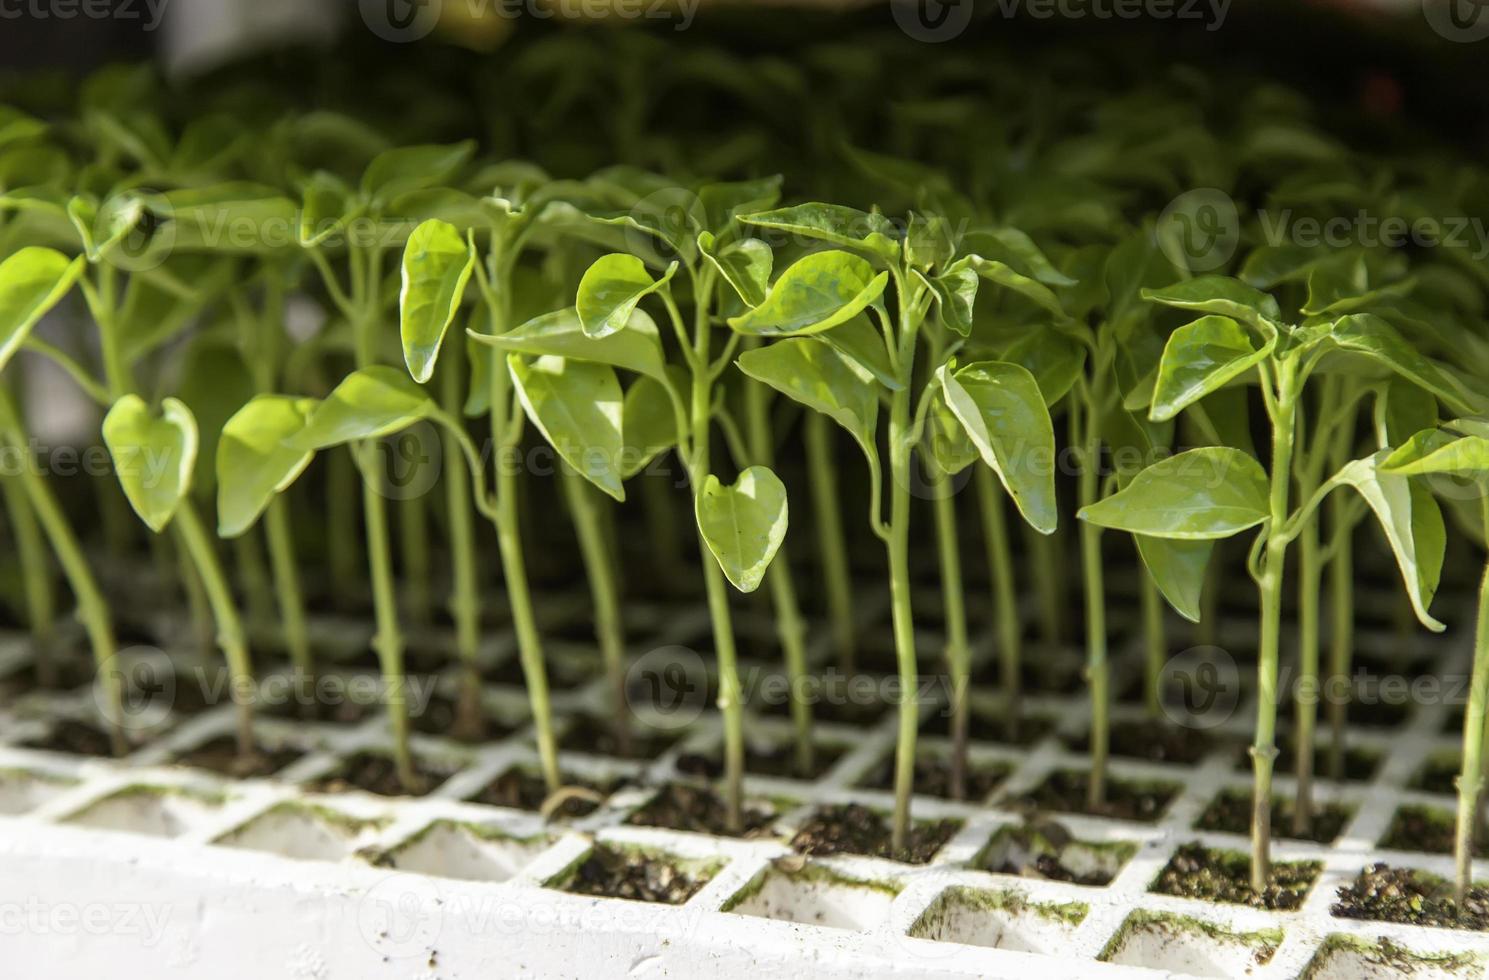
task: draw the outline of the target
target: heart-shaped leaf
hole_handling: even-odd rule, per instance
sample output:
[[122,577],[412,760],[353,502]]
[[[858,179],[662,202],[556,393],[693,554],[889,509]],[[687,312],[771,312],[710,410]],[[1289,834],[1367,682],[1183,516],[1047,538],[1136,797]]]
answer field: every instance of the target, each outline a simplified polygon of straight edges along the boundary
[[1230,317],[1210,315],[1179,328],[1171,334],[1164,348],[1151,400],[1150,420],[1165,421],[1176,416],[1186,408],[1260,364],[1275,348],[1275,337],[1258,349],[1242,325]]
[[946,364],[937,371],[950,411],[959,419],[984,462],[995,471],[1026,521],[1042,534],[1054,533],[1058,518],[1054,484],[1055,462],[1054,431],[1046,403],[1034,376],[1022,366],[994,361],[973,363],[952,373]]
[[1229,447],[1207,447],[1188,451],[1162,460],[1142,470],[1120,492],[1081,509],[1078,518],[1100,526],[1157,537],[1184,540],[1223,539],[1269,520],[1269,485],[1266,473],[1254,458]]
[[753,466],[742,472],[733,486],[725,486],[713,475],[707,476],[695,499],[695,516],[703,538],[728,579],[742,592],[753,592],[758,588],[784,539],[788,524],[788,509],[786,489],[777,476],[767,467]]
[[421,420],[435,415],[439,409],[422,388],[402,372],[388,366],[379,365],[361,369],[345,378],[328,396],[314,407],[304,428],[285,442],[287,447],[301,451],[316,451],[358,440],[375,439],[400,431]]
[[1160,538],[1144,535],[1133,535],[1138,551],[1144,564],[1163,596],[1180,615],[1192,622],[1199,623],[1201,618],[1201,598],[1206,576],[1206,571],[1213,549],[1213,541],[1205,540],[1192,541]]
[[257,520],[275,496],[291,486],[312,459],[313,453],[290,448],[285,443],[304,429],[316,404],[313,399],[299,399],[282,395],[260,395],[248,402],[223,427],[216,455],[218,518],[218,534],[225,539],[244,534]]
[[750,238],[719,248],[712,233],[706,232],[699,236],[698,243],[700,251],[738,294],[747,307],[756,308],[764,302],[774,261],[773,251],[766,243],[758,239]]
[[671,264],[661,279],[654,280],[640,259],[630,254],[613,253],[596,260],[583,275],[577,291],[576,308],[584,334],[594,339],[607,337],[625,328],[641,299],[665,285],[676,272],[677,264]]
[[149,528],[159,534],[168,525],[188,492],[198,449],[198,432],[194,418],[185,404],[174,398],[165,398],[160,415],[156,415],[145,401],[137,395],[126,395],[114,404],[103,421],[102,435],[113,460],[117,477],[131,506]]
[[505,351],[537,356],[551,355],[609,365],[663,381],[666,377],[664,356],[656,324],[644,310],[635,309],[625,330],[603,337],[591,337],[584,334],[577,310],[569,308],[541,316],[503,334],[493,335],[471,331],[470,336],[479,343]]
[[[677,415],[667,388],[654,379],[644,376],[637,379],[625,393],[622,412],[622,434],[624,442],[621,471],[622,478],[627,480],[643,471],[652,460],[678,443]],[[681,370],[677,369],[673,387],[680,390],[687,384]]]
[[78,280],[86,264],[82,256],[70,261],[61,252],[41,247],[26,247],[0,262],[0,371],[4,370],[10,359],[22,346],[36,323],[60,301]]
[[882,295],[888,280],[888,273],[875,273],[872,265],[865,259],[843,250],[829,250],[810,254],[786,269],[758,307],[728,321],[731,327],[743,333],[764,336],[795,336],[822,332],[850,320]]
[[508,366],[520,399],[529,417],[567,464],[611,497],[623,502],[625,498],[620,467],[623,450],[622,430],[623,400],[621,389],[612,366],[545,355],[528,364],[520,355],[509,355]]
[[979,283],[978,273],[972,268],[969,258],[956,263],[944,273],[929,280],[940,311],[941,319],[945,326],[962,337],[970,336],[973,325],[973,314]]
[[791,338],[746,351],[737,358],[737,365],[747,376],[764,383],[810,409],[825,414],[847,430],[871,459],[876,458],[875,434],[878,414],[878,392],[872,378],[833,348],[815,338]]
[[402,262],[402,287],[400,297],[400,332],[406,365],[413,379],[423,384],[430,379],[445,335],[458,310],[474,268],[474,258],[467,243],[454,226],[443,221],[431,220],[417,226],[406,244]]

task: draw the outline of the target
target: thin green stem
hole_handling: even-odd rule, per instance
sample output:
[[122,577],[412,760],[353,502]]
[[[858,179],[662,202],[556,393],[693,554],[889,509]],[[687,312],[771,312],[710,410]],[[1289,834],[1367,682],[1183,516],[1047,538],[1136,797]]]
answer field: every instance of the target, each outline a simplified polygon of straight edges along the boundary
[[[1092,811],[1098,810],[1105,805],[1107,767],[1109,752],[1109,720],[1110,686],[1105,617],[1104,574],[1101,551],[1101,527],[1086,521],[1080,528],[1082,568],[1085,598],[1087,660],[1086,673],[1091,699],[1090,751],[1092,763],[1088,781],[1087,804]],[[1084,427],[1083,452],[1079,482],[1079,500],[1082,507],[1095,503],[1099,497],[1101,434],[1099,423],[1100,392],[1092,389],[1080,413]]]
[[277,496],[270,504],[265,514],[265,526],[279,613],[283,624],[283,634],[287,652],[296,671],[305,682],[314,681],[315,671],[308,631],[305,606],[295,554],[287,501]]
[[23,578],[22,586],[32,644],[36,675],[44,687],[55,687],[57,681],[53,642],[56,608],[53,578],[46,547],[36,514],[23,487],[10,476],[0,477],[0,490],[3,494]]
[[856,670],[856,634],[853,609],[852,588],[833,449],[834,443],[830,420],[820,412],[808,411],[805,418],[805,438],[815,527],[817,532],[817,555],[827,603],[827,610],[839,668],[845,675]]
[[952,747],[949,794],[953,800],[966,798],[966,788],[971,660],[967,626],[954,492],[948,480],[935,489],[934,512],[937,536],[946,637],[946,654],[951,691],[951,743]]
[[599,512],[599,493],[581,474],[566,466],[561,468],[561,481],[579,541],[594,608],[595,632],[605,666],[610,690],[612,720],[620,756],[630,756],[631,725],[626,694],[626,664],[625,633],[615,569]]
[[1314,733],[1319,701],[1320,619],[1319,602],[1323,570],[1321,561],[1318,522],[1309,520],[1299,535],[1298,634],[1298,674],[1296,692],[1295,760],[1296,798],[1292,830],[1295,837],[1303,837],[1311,826],[1313,818],[1313,778],[1315,751]]
[[1022,656],[1021,642],[1022,632],[1013,572],[1013,565],[1002,493],[992,469],[985,466],[974,466],[974,479],[979,503],[992,597],[1001,678],[1004,694],[1004,717],[1009,739],[1017,740],[1021,720]]
[[1489,566],[1487,566],[1480,589],[1469,699],[1465,710],[1461,770],[1457,779],[1458,809],[1455,839],[1455,899],[1459,909],[1463,908],[1471,882],[1477,802],[1482,789],[1482,756],[1486,726],[1486,704],[1489,700]]
[[900,686],[899,720],[894,784],[895,798],[891,847],[896,854],[902,852],[909,840],[919,720],[919,706],[916,699],[918,676],[913,619],[909,553],[911,462],[912,443],[908,438],[910,393],[906,385],[892,396],[889,435],[891,484],[890,515],[887,546],[891,589],[892,621]]
[[[455,626],[456,648],[461,668],[454,729],[457,738],[472,740],[480,737],[484,726],[479,663],[480,614],[478,593],[476,547],[472,506],[471,474],[468,470],[458,428],[443,428],[445,484],[452,572],[452,592],[450,610]],[[465,343],[457,338],[457,342],[448,344],[441,369],[441,400],[444,409],[456,426],[461,426],[462,393],[461,378],[465,376]]]
[[1162,717],[1161,692],[1161,677],[1167,657],[1167,644],[1162,596],[1153,578],[1144,570],[1140,575],[1140,598],[1145,652],[1144,665],[1144,704],[1150,717],[1157,719]]
[[[425,626],[431,621],[433,602],[431,586],[432,563],[429,545],[430,535],[427,502],[423,493],[405,492],[401,493],[399,501],[399,539],[401,556],[402,586],[401,591],[404,607],[411,621]],[[416,438],[412,433],[405,433],[398,438]],[[427,465],[416,461],[413,466]]]

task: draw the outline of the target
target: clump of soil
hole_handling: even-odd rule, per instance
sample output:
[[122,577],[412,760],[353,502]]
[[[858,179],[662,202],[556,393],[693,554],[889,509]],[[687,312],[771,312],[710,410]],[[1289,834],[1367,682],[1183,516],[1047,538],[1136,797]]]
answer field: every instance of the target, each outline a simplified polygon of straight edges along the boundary
[[1392,868],[1379,862],[1366,869],[1349,885],[1341,887],[1337,894],[1338,901],[1331,906],[1331,915],[1346,918],[1424,926],[1489,931],[1489,887],[1478,885],[1471,887],[1461,910],[1453,898],[1451,883],[1414,869]]
[[1035,819],[1000,832],[984,858],[983,867],[993,872],[1043,880],[1053,880],[1089,886],[1107,886],[1136,849],[1135,845],[1122,843],[1098,845],[1077,841],[1063,825],[1055,821]]
[[1259,895],[1251,890],[1249,857],[1243,853],[1210,849],[1193,842],[1179,848],[1151,887],[1152,892],[1183,897],[1245,905],[1279,911],[1295,910],[1300,907],[1322,868],[1319,862],[1278,863],[1273,865],[1271,878],[1265,891]]
[[239,754],[236,740],[228,736],[220,736],[177,756],[174,760],[176,764],[206,769],[235,778],[263,778],[271,776],[303,757],[303,751],[290,747],[267,748],[256,744],[254,754],[246,759]]
[[48,733],[21,743],[21,747],[77,755],[104,757],[112,757],[112,742],[108,734],[94,725],[70,719],[64,719],[54,723]]
[[[1019,718],[1016,730],[1011,733],[1006,717],[998,713],[978,711],[975,707],[969,714],[968,734],[971,741],[999,743],[1026,747],[1037,743],[1047,736],[1055,727],[1053,719],[1045,715],[1025,715]],[[924,734],[951,738],[951,712],[948,707],[934,712],[928,717],[922,727]]]
[[[833,744],[819,744],[815,746],[812,771],[804,774],[797,767],[795,746],[791,744],[763,744],[747,742],[745,768],[748,773],[779,778],[815,780],[826,773],[845,753],[844,746]],[[721,778],[724,770],[720,752],[716,750],[709,753],[684,753],[676,759],[676,767],[682,774],[709,779]]]
[[1151,822],[1159,819],[1179,790],[1177,785],[1158,782],[1136,782],[1107,777],[1105,804],[1094,809],[1088,806],[1087,791],[1088,773],[1064,770],[1053,773],[1037,788],[1020,799],[1019,804],[1037,809],[1087,814],[1125,820]]
[[308,784],[307,789],[312,792],[325,793],[341,793],[358,790],[389,797],[427,795],[449,778],[450,772],[432,767],[415,757],[414,761],[415,773],[422,785],[410,788],[404,787],[398,777],[394,761],[391,757],[378,753],[363,751],[350,756],[337,770]]
[[[1385,836],[1380,841],[1380,847],[1399,850],[1446,854],[1453,853],[1455,846],[1455,816],[1451,811],[1407,803],[1397,810]],[[1479,840],[1475,842],[1475,856],[1489,859],[1489,841]]]
[[[481,804],[535,812],[542,811],[550,796],[545,781],[538,773],[519,767],[513,767],[489,782],[472,800]],[[598,810],[606,797],[621,785],[619,781],[610,781],[604,784],[565,773],[561,775],[565,789],[570,790],[548,814],[548,819],[561,820],[579,819]]]
[[[1115,755],[1151,761],[1190,764],[1198,762],[1212,750],[1214,742],[1206,733],[1195,729],[1181,728],[1151,719],[1121,720],[1112,723],[1110,731],[1110,751]],[[1090,738],[1088,733],[1068,741],[1070,748],[1080,752],[1089,752]]]
[[1427,792],[1448,795],[1456,794],[1456,780],[1462,769],[1461,757],[1456,752],[1430,756],[1411,780],[1410,786]]
[[662,857],[649,855],[634,850],[597,846],[584,861],[579,864],[563,887],[565,891],[586,895],[674,905],[682,905],[705,885],[712,875],[687,871]]
[[629,825],[655,827],[720,836],[731,836],[749,839],[769,836],[777,812],[760,803],[745,803],[741,812],[742,826],[736,832],[727,828],[726,805],[720,794],[709,788],[671,782],[662,788],[649,802],[626,821]]
[[480,727],[474,732],[462,732],[457,728],[458,700],[440,693],[430,699],[423,712],[412,718],[413,727],[421,733],[448,738],[471,744],[477,744],[484,741],[504,738],[512,733],[513,728],[493,718],[483,705],[479,717]]
[[821,807],[799,828],[789,845],[801,855],[824,856],[845,853],[866,855],[913,864],[925,864],[960,830],[960,820],[919,821],[910,828],[910,838],[904,851],[896,855],[891,848],[892,830],[889,819],[873,810],[856,804]]
[[[1308,831],[1300,837],[1292,833],[1296,802],[1292,797],[1273,797],[1271,823],[1273,834],[1281,838],[1306,840],[1325,844],[1333,842],[1339,835],[1353,814],[1353,809],[1338,803],[1315,801],[1313,817]],[[1195,824],[1195,829],[1249,835],[1252,816],[1252,792],[1244,790],[1234,789],[1224,791],[1213,800]]]
[[676,735],[652,730],[630,732],[629,745],[621,746],[615,727],[608,719],[602,720],[590,715],[581,715],[574,720],[560,740],[560,745],[563,750],[635,760],[650,761],[665,752],[676,740]]
[[[916,758],[914,777],[914,790],[916,794],[951,799],[951,767],[949,759],[923,753]],[[983,801],[1000,782],[1010,774],[1012,767],[1004,762],[979,762],[969,759],[965,776],[965,801]],[[894,789],[895,760],[892,754],[872,770],[858,785],[883,790]]]

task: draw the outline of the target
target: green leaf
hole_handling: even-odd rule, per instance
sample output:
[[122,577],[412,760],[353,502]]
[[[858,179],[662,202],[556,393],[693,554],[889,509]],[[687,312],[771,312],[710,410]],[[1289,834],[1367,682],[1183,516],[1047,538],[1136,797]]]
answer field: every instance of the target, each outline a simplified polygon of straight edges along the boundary
[[1198,623],[1201,619],[1201,598],[1206,576],[1206,571],[1213,549],[1213,540],[1192,541],[1168,539],[1143,535],[1133,535],[1138,551],[1144,564],[1163,596],[1180,615],[1192,622]]
[[738,216],[742,223],[867,251],[887,259],[896,259],[901,248],[893,239],[893,226],[882,214],[865,212],[839,205],[820,203],[809,203],[786,208]]
[[1055,451],[1053,427],[1044,397],[1034,376],[1023,367],[1005,362],[989,361],[969,364],[952,374],[947,364],[937,371],[950,411],[959,419],[984,462],[995,471],[1027,522],[1042,534],[1054,533],[1058,520],[1054,481]]
[[1270,296],[1236,279],[1220,276],[1204,276],[1179,282],[1156,290],[1143,288],[1142,297],[1146,300],[1178,308],[1229,317],[1250,325],[1269,337],[1277,332],[1282,317],[1277,302]]
[[303,198],[298,235],[299,243],[304,247],[314,247],[325,242],[332,236],[341,233],[354,215],[353,193],[351,188],[334,175],[318,171],[306,181],[303,188]]
[[[621,477],[627,480],[643,471],[652,460],[678,444],[677,417],[672,400],[665,386],[654,379],[644,376],[637,379],[625,393],[622,411],[622,432],[624,448],[621,460]],[[674,387],[685,385],[687,380],[680,369],[675,372]]]
[[4,370],[10,359],[22,346],[37,322],[59,303],[77,281],[86,265],[82,256],[70,261],[61,253],[51,249],[33,246],[22,249],[0,263],[0,371]]
[[941,319],[946,327],[963,337],[970,336],[973,325],[974,308],[980,278],[968,259],[961,259],[942,274],[929,280],[941,312]]
[[237,182],[170,192],[161,199],[158,217],[170,220],[169,233],[165,240],[173,250],[183,252],[266,253],[295,246],[300,218],[295,203],[272,188],[250,183]]
[[276,495],[291,486],[313,458],[314,453],[290,448],[285,443],[304,429],[316,404],[315,400],[279,395],[260,395],[248,402],[224,425],[216,454],[218,533],[222,538],[233,538],[245,533],[258,519]]
[[191,409],[199,434],[197,458],[192,483],[194,492],[202,496],[210,495],[216,488],[215,462],[222,430],[229,419],[255,396],[257,390],[253,377],[237,345],[212,334],[199,334],[190,345],[182,366],[182,377],[175,395]]
[[966,249],[986,258],[1003,264],[1022,276],[1051,287],[1069,287],[1077,285],[1077,281],[1056,269],[1028,235],[1015,228],[1006,227],[973,232],[967,235],[964,244]]
[[870,460],[877,459],[875,437],[878,415],[878,394],[871,377],[832,347],[813,338],[792,338],[743,352],[736,362],[741,371],[810,409],[826,415],[849,432]]
[[1022,366],[1034,376],[1048,406],[1053,406],[1069,392],[1083,369],[1086,359],[1086,347],[1074,338],[1050,327],[1039,327],[1025,333],[1001,353],[1000,360]]
[[1479,407],[1475,398],[1468,393],[1460,383],[1435,362],[1422,355],[1389,323],[1377,316],[1369,314],[1352,314],[1337,320],[1327,336],[1342,350],[1364,355],[1441,398],[1459,414],[1472,414]]
[[773,265],[774,253],[764,241],[752,238],[730,244],[719,250],[713,233],[704,232],[698,239],[699,250],[731,286],[747,306],[753,309],[764,302]]
[[976,255],[970,255],[956,263],[966,262],[981,277],[1017,293],[1057,316],[1064,316],[1064,310],[1059,300],[1050,288],[1030,277],[1023,275],[1005,263]]
[[454,226],[442,221],[430,220],[418,226],[407,241],[402,261],[402,287],[400,297],[400,331],[405,361],[412,378],[424,384],[431,378],[443,339],[458,310],[474,269],[474,258],[468,245]]
[[673,262],[660,280],[654,280],[640,259],[625,253],[614,253],[600,257],[586,271],[578,286],[576,306],[583,332],[592,339],[607,337],[625,328],[641,299],[668,283],[679,266]]
[[100,205],[89,197],[75,196],[67,203],[67,214],[80,238],[89,262],[98,263],[111,253],[130,235],[146,216],[146,209],[143,200],[132,194],[119,194]]
[[606,337],[592,338],[584,334],[577,310],[569,308],[538,317],[499,336],[470,331],[470,336],[479,343],[507,351],[537,356],[551,355],[609,365],[664,381],[666,377],[665,364],[660,338],[655,323],[642,309],[635,310],[626,329]]
[[556,356],[542,356],[529,363],[516,354],[508,356],[508,365],[518,395],[529,417],[567,464],[607,494],[622,503],[625,499],[620,463],[624,446],[622,438],[623,398],[613,367],[603,364],[570,360]]
[[361,178],[361,193],[378,209],[400,195],[416,190],[446,183],[473,155],[476,146],[471,140],[455,144],[400,147],[385,151],[372,160]]
[[1438,586],[1445,547],[1445,530],[1439,507],[1425,488],[1414,486],[1407,476],[1384,471],[1384,465],[1393,453],[1388,449],[1345,465],[1330,481],[1334,486],[1349,485],[1359,492],[1376,516],[1395,556],[1410,600],[1419,621],[1432,631],[1442,631],[1446,627],[1427,612]]
[[1174,417],[1186,408],[1255,367],[1268,357],[1275,346],[1274,338],[1258,349],[1245,329],[1235,320],[1227,316],[1209,315],[1179,328],[1171,334],[1163,351],[1149,415],[1153,421],[1165,421]]
[[1401,377],[1393,377],[1379,392],[1376,402],[1376,420],[1377,430],[1384,433],[1386,446],[1399,446],[1421,431],[1435,427],[1439,421],[1437,400],[1431,393]]
[[875,274],[872,265],[862,258],[840,249],[809,254],[785,270],[759,306],[743,315],[729,319],[729,325],[739,332],[763,336],[798,336],[826,331],[853,318],[881,296],[888,281],[888,273]]
[[968,434],[966,428],[947,403],[946,386],[938,384],[930,397],[930,403],[926,411],[925,430],[922,441],[924,455],[933,472],[951,476],[958,474],[981,459],[979,451]]
[[1265,522],[1270,518],[1268,477],[1256,459],[1229,447],[1207,447],[1188,451],[1162,460],[1138,473],[1124,489],[1081,510],[1077,518],[1104,527],[1169,539],[1202,540],[1225,538]]
[[188,492],[198,449],[198,434],[195,421],[186,405],[175,398],[166,398],[158,417],[138,395],[126,395],[114,404],[103,421],[103,438],[113,460],[117,477],[131,506],[148,527],[158,534],[168,525]]
[[379,438],[402,430],[437,413],[437,406],[407,374],[389,366],[377,365],[356,371],[341,382],[328,397],[316,405],[303,429],[287,441],[287,447],[303,451],[315,451],[355,441]]
[[1441,475],[1481,478],[1489,475],[1489,438],[1481,436],[1467,436],[1457,437],[1437,429],[1427,429],[1413,435],[1384,459],[1379,467],[1383,473],[1404,476]]
[[831,346],[851,362],[865,370],[880,384],[893,391],[904,387],[891,361],[889,351],[882,333],[876,329],[867,314],[863,313],[841,325],[814,338]]
[[742,592],[753,592],[758,588],[784,539],[788,524],[788,507],[786,489],[777,476],[765,466],[752,466],[742,471],[734,485],[726,486],[710,473],[695,498],[695,516],[705,542],[731,583]]

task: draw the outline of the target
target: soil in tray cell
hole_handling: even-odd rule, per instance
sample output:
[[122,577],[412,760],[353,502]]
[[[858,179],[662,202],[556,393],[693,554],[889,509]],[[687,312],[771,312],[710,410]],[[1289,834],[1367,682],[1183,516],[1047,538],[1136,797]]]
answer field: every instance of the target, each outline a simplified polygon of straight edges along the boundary
[[561,887],[571,893],[681,906],[702,888],[712,876],[710,872],[688,869],[664,856],[598,845],[574,870]]
[[672,783],[665,786],[644,806],[626,821],[629,825],[664,828],[672,830],[751,839],[769,836],[777,813],[773,807],[759,801],[746,801],[742,809],[742,825],[733,831],[728,827],[726,805],[722,797],[713,789],[680,783]]
[[[1315,801],[1313,817],[1308,830],[1303,835],[1293,835],[1292,830],[1296,803],[1293,798],[1277,796],[1273,800],[1271,819],[1272,831],[1275,837],[1307,840],[1325,844],[1334,842],[1354,813],[1353,808],[1341,804]],[[1252,813],[1252,797],[1249,790],[1225,790],[1210,803],[1195,825],[1195,829],[1246,835],[1250,833]]]
[[[948,799],[953,798],[951,792],[951,766],[948,758],[925,754],[917,756],[914,777],[914,793]],[[1013,770],[1009,764],[1001,762],[978,762],[969,758],[965,778],[965,793],[962,798],[974,802],[984,800],[992,791]],[[893,791],[895,761],[892,755],[879,763],[859,784],[869,788]]]
[[[1397,810],[1387,831],[1379,843],[1380,847],[1398,850],[1445,854],[1454,853],[1456,816],[1452,810],[1407,804]],[[1480,839],[1475,842],[1475,857],[1489,858],[1489,840]]]
[[676,741],[676,735],[652,729],[634,727],[630,734],[629,745],[621,747],[615,727],[608,719],[600,719],[590,715],[580,715],[574,719],[560,740],[562,750],[620,758],[647,761],[657,758]]
[[1053,773],[1037,788],[1019,799],[1020,804],[1041,810],[1080,813],[1125,820],[1151,822],[1159,819],[1179,790],[1178,786],[1170,783],[1129,781],[1108,776],[1105,803],[1093,811],[1088,805],[1087,790],[1088,777],[1086,773],[1066,770]]
[[[1344,780],[1350,782],[1368,782],[1373,779],[1380,762],[1380,755],[1376,750],[1361,746],[1347,744],[1343,756]],[[1290,736],[1283,736],[1277,741],[1278,755],[1273,768],[1276,773],[1291,775],[1295,770],[1296,751]],[[1317,746],[1314,753],[1314,775],[1316,779],[1332,781],[1331,767],[1331,750],[1327,742],[1332,737],[1325,732],[1319,736],[1325,742]],[[1249,772],[1252,768],[1252,761],[1247,747],[1239,747],[1237,753],[1236,769]]]
[[1456,795],[1456,780],[1462,770],[1461,756],[1455,752],[1433,754],[1421,766],[1411,779],[1410,787],[1427,792],[1448,795]]
[[948,820],[918,822],[911,829],[909,842],[904,852],[897,854],[891,848],[892,828],[888,817],[866,807],[851,804],[820,808],[808,818],[789,843],[800,854],[823,856],[844,853],[866,855],[913,864],[926,864],[960,829],[960,821]]
[[1260,896],[1251,890],[1249,856],[1241,852],[1210,849],[1196,843],[1180,846],[1151,887],[1152,892],[1210,901],[1231,903],[1282,911],[1294,910],[1300,907],[1322,868],[1319,862],[1274,863],[1269,885]]
[[[1054,729],[1055,721],[1047,715],[1034,714],[1021,716],[1012,730],[1002,707],[989,706],[973,706],[968,719],[968,736],[971,741],[1007,744],[1025,747],[1038,743]],[[926,735],[950,738],[951,714],[949,707],[932,711],[921,727]]]
[[112,742],[108,734],[94,725],[70,719],[64,719],[53,724],[48,733],[21,743],[21,747],[68,754],[101,757],[112,757]]
[[[1110,734],[1110,750],[1114,755],[1151,761],[1187,764],[1194,764],[1206,756],[1215,745],[1214,740],[1201,731],[1177,727],[1150,719],[1136,720],[1120,720],[1112,723]],[[1069,740],[1070,748],[1079,752],[1089,752],[1089,734]]]
[[359,752],[349,757],[333,772],[307,785],[307,791],[322,793],[340,793],[360,790],[382,796],[425,796],[446,781],[451,774],[450,770],[437,768],[415,757],[414,762],[415,771],[422,784],[411,791],[403,786],[398,778],[394,761],[390,756],[371,752]]
[[1481,931],[1489,930],[1489,887],[1481,883],[1470,888],[1462,909],[1454,901],[1452,883],[1424,872],[1377,863],[1366,869],[1350,884],[1339,889],[1331,911],[1334,916],[1372,921]]
[[440,693],[430,699],[423,712],[412,718],[413,727],[420,733],[453,739],[471,744],[505,738],[514,731],[513,727],[493,718],[485,705],[481,705],[478,730],[471,733],[464,733],[458,730],[456,725],[457,709],[457,699]]
[[[545,781],[539,773],[522,767],[514,767],[504,772],[483,787],[470,801],[481,804],[535,812],[541,812],[550,797]],[[622,780],[596,781],[586,779],[562,772],[561,776],[564,786],[560,800],[548,814],[549,819],[560,820],[578,819],[598,810],[606,797],[624,784]]]
[[[889,675],[862,673],[851,675],[833,673],[817,679],[811,698],[812,717],[815,721],[854,726],[870,725],[881,718],[889,707],[881,693],[898,682]],[[752,691],[746,690],[746,707],[760,714],[772,717],[790,717],[791,701],[788,693],[762,687]]]
[[262,745],[256,746],[254,754],[246,759],[240,756],[235,738],[220,736],[181,754],[173,760],[175,764],[205,769],[234,778],[262,778],[272,776],[302,757],[304,753],[299,749],[290,747],[268,748]]
[[[795,746],[791,744],[746,744],[745,770],[749,774],[779,778],[815,780],[824,775],[847,751],[843,746],[834,744],[819,744],[815,746],[812,772],[803,773],[797,767]],[[707,753],[685,753],[676,759],[676,769],[687,775],[711,779],[722,778],[723,766],[718,749]]]
[[1129,842],[1089,842],[1076,840],[1064,825],[1052,820],[1034,819],[1022,825],[1007,828],[996,835],[979,862],[988,871],[1042,880],[1053,880],[1089,886],[1107,886],[1137,850],[1137,845]]

